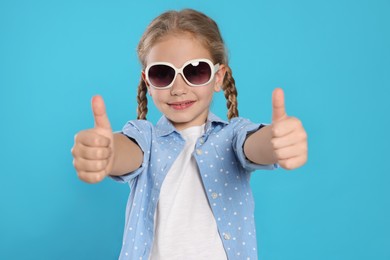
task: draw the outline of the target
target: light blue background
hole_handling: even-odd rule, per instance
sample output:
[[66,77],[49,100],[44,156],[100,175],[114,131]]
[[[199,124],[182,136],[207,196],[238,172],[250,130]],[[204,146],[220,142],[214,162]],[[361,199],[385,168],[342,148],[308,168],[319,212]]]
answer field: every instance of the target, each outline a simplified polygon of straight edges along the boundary
[[[251,182],[255,197],[260,260],[390,259],[390,172],[388,166],[390,141],[388,134],[390,105],[390,2],[386,0],[349,1],[345,0],[311,1],[307,0],[219,1],[74,1],[9,1],[0,0],[0,161],[0,259],[116,259],[120,250],[125,208],[129,187],[108,180],[96,185],[85,184],[78,179],[72,164],[71,149],[75,132],[94,126],[89,103],[91,98],[96,93],[103,95],[113,127],[118,131],[126,121],[136,117],[136,91],[140,70],[135,51],[139,38],[149,22],[162,11],[186,7],[195,8],[213,17],[220,27],[229,49],[231,64],[239,92],[239,114],[257,122],[269,122],[271,117],[271,92],[277,86],[285,89],[287,112],[303,120],[309,136],[309,161],[305,166],[294,171],[255,172]],[[224,118],[226,113],[223,95],[217,94],[212,110]],[[154,122],[160,116],[151,104],[149,118]]]

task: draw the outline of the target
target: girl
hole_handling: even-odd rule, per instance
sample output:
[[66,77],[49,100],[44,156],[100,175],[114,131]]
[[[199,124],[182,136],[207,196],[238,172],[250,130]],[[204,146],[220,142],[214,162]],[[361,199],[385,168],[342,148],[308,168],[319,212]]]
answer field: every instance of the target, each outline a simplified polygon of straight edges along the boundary
[[[78,132],[72,152],[79,179],[95,184],[108,175],[121,182],[129,182],[131,190],[127,206],[125,228],[120,259],[257,259],[256,233],[254,219],[254,203],[249,183],[251,172],[258,169],[272,169],[279,165],[287,170],[302,166],[307,158],[306,132],[298,119],[285,115],[283,90],[277,88],[273,94],[273,113],[271,125],[255,124],[238,116],[235,82],[228,64],[226,50],[217,25],[212,19],[197,11],[188,10],[165,12],[152,21],[140,41],[137,49],[142,68],[141,79],[138,89],[138,120],[129,121],[120,133],[113,134],[102,98],[96,95],[92,100],[95,128]],[[227,102],[229,123],[220,119],[209,111],[213,93],[223,89]],[[155,126],[146,120],[147,107],[147,91],[163,116]]]

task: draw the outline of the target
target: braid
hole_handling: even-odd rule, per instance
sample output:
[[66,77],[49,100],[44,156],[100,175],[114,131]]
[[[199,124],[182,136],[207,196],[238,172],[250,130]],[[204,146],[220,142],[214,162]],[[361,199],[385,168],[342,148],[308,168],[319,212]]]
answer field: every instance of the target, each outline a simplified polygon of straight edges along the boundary
[[235,81],[232,75],[232,72],[229,66],[226,65],[226,73],[223,82],[224,94],[227,101],[227,104],[228,112],[227,116],[229,120],[234,117],[238,117],[239,115],[237,105],[238,107],[237,100],[237,94],[238,96],[237,90],[235,86]]
[[146,85],[144,81],[141,76],[141,79],[138,87],[137,104],[138,102],[137,113],[137,119],[144,120],[146,120],[146,115],[148,111],[147,104],[147,99],[146,92],[147,94],[147,89]]

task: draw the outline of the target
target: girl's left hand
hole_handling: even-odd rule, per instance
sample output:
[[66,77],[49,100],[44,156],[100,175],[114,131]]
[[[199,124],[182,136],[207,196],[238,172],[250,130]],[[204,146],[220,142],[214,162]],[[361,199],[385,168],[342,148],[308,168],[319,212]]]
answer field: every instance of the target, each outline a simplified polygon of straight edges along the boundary
[[287,116],[285,109],[284,98],[284,94],[282,89],[278,88],[274,90],[272,98],[272,104],[273,108],[271,130],[272,136],[271,141],[273,148],[274,154],[278,164],[283,168],[289,170],[297,168],[303,165],[307,160],[308,155],[307,138],[307,134],[301,122],[298,118]]

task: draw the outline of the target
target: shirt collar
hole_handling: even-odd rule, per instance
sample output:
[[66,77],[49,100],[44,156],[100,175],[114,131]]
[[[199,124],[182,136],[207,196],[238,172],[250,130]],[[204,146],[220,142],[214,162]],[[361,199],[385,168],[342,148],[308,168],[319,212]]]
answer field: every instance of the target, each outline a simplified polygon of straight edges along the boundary
[[[156,133],[159,137],[171,134],[173,132],[178,132],[171,122],[164,116],[162,116],[157,123],[155,129],[156,127]],[[208,131],[208,129],[214,125],[219,124],[227,125],[229,123],[226,121],[221,119],[217,116],[210,112],[209,112],[206,124],[206,131]]]

